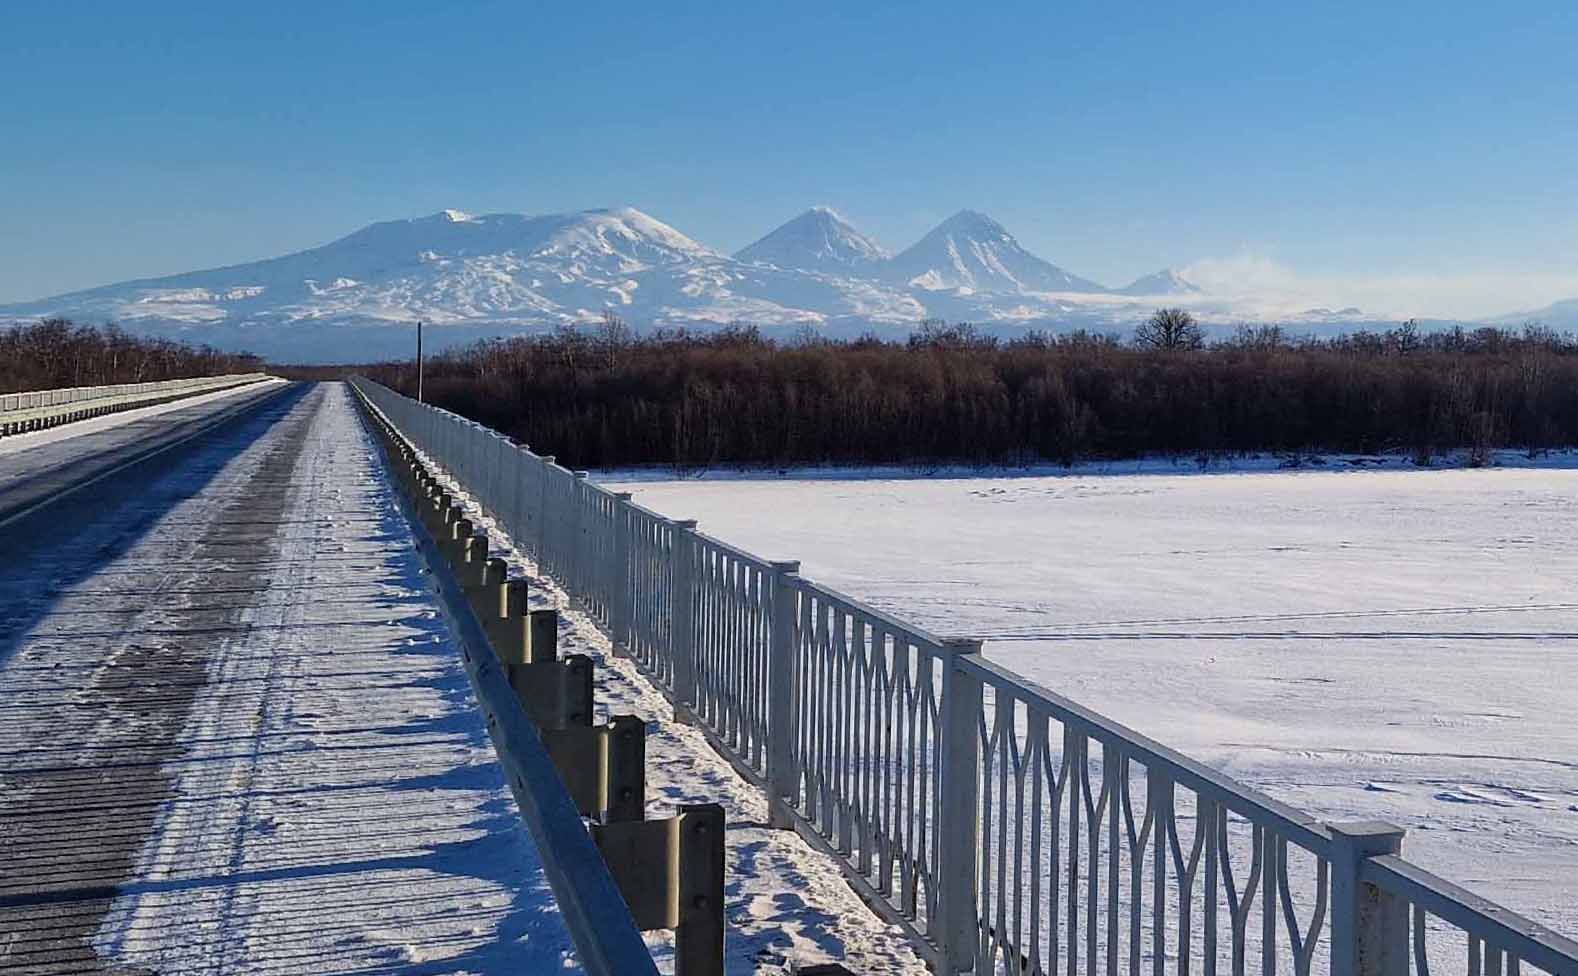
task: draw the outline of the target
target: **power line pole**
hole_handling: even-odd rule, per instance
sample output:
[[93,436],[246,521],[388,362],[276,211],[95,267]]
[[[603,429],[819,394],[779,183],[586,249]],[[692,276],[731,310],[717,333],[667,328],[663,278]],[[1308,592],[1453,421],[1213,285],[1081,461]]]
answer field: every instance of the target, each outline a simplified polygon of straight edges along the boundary
[[424,402],[423,391],[423,359],[422,336],[423,323],[418,319],[417,326],[416,349],[417,381],[417,398],[419,402]]

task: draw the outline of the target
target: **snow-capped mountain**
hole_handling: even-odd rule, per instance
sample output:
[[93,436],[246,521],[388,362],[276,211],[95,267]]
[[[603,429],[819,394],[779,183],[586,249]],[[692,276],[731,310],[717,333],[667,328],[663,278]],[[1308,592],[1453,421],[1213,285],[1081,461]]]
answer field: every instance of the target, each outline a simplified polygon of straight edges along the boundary
[[821,326],[846,320],[882,325],[918,321],[926,309],[902,290],[874,280],[838,280],[794,270],[746,264],[721,255],[633,207],[546,216],[503,214],[474,216],[450,209],[424,218],[377,223],[331,243],[280,258],[112,285],[0,309],[0,321],[60,315],[91,322],[114,320],[130,328],[285,357],[340,359],[406,354],[406,327],[420,320],[444,329],[431,335],[435,347],[483,337],[593,321],[609,308],[641,327],[720,324],[741,318],[765,327]]
[[376,223],[327,245],[269,260],[114,285],[61,296],[35,304],[70,308],[77,316],[113,318],[127,323],[150,318],[202,324],[256,317],[283,319],[350,318],[413,321],[418,317],[441,323],[485,316],[511,317],[547,313],[566,306],[598,309],[608,302],[627,303],[643,275],[656,270],[683,277],[726,259],[642,212],[628,208],[536,217],[507,214],[473,216],[451,209],[423,218]]
[[1488,320],[1494,324],[1506,327],[1515,327],[1533,323],[1559,331],[1578,331],[1578,297],[1556,302],[1548,306],[1530,311],[1511,314]]
[[1169,268],[1140,278],[1123,288],[1114,290],[1115,294],[1139,297],[1156,296],[1176,296],[1200,294],[1202,290],[1190,282],[1173,269]]
[[911,247],[895,256],[886,267],[888,279],[930,291],[959,289],[985,293],[1060,292],[1105,293],[1103,286],[1079,277],[1028,252],[1002,225],[979,211],[963,210],[944,221]]
[[858,231],[831,208],[816,206],[792,219],[734,255],[738,261],[771,265],[781,268],[823,272],[831,274],[864,276],[873,274],[890,256],[881,247]]
[[[1128,332],[1165,296],[1188,305],[1208,327],[1266,318],[1235,302],[1204,296],[1172,271],[1146,277],[1120,292],[1109,292],[1026,251],[999,223],[967,210],[944,222],[907,250],[892,258],[830,210],[816,207],[729,258],[635,208],[539,216],[498,213],[476,217],[453,209],[420,218],[376,223],[328,244],[273,259],[117,284],[0,308],[0,325],[57,315],[95,324],[113,320],[132,330],[254,352],[277,361],[357,361],[410,356],[415,321],[427,322],[429,348],[596,321],[610,309],[640,329],[719,325],[739,319],[778,332],[809,326],[842,337],[874,330],[904,335],[926,317],[970,322],[1004,333],[1033,328]],[[1337,329],[1347,313],[1314,316],[1277,314],[1276,321],[1310,321],[1310,328]]]

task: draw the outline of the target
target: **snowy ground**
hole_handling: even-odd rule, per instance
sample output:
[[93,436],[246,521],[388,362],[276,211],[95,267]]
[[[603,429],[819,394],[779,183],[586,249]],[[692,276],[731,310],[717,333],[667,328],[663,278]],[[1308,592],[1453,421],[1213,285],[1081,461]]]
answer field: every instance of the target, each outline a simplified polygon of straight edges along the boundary
[[988,657],[1324,819],[1385,818],[1407,827],[1410,859],[1570,935],[1578,931],[1578,564],[1578,472],[1529,469],[1029,476],[914,479],[817,477],[666,481],[610,475],[658,512],[699,519],[703,531],[771,559],[800,558],[805,574],[945,635],[986,636]]

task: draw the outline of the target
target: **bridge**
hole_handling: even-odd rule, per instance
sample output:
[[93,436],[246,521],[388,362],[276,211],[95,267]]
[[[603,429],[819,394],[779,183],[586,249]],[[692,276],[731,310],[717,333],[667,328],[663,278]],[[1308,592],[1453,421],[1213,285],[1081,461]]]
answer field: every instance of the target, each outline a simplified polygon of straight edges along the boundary
[[47,403],[69,419],[12,426],[0,446],[0,694],[0,972],[537,972],[577,965],[589,972],[759,972],[840,960],[849,972],[1516,973],[1578,974],[1578,945],[1408,862],[1403,831],[1388,824],[1324,824],[993,664],[978,641],[934,636],[803,577],[794,562],[768,561],[634,503],[487,429],[369,383],[305,385],[258,378],[99,410]]

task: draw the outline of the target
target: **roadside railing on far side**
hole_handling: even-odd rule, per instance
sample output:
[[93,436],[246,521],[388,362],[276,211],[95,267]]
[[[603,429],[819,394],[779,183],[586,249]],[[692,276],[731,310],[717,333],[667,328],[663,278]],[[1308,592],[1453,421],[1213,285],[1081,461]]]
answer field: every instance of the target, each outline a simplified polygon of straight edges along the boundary
[[142,383],[66,388],[40,391],[0,394],[0,436],[34,431],[118,411],[156,405],[182,398],[236,387],[271,379],[267,373],[246,373]]

